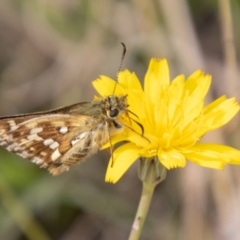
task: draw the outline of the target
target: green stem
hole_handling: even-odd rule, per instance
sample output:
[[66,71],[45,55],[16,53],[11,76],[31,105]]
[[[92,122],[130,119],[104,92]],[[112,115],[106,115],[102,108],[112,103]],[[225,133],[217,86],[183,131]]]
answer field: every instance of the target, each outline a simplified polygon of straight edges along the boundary
[[145,221],[149,208],[152,198],[154,191],[156,185],[152,184],[148,184],[143,182],[143,186],[142,193],[140,201],[136,215],[135,219],[132,226],[131,232],[129,238],[129,240],[138,240],[141,234]]

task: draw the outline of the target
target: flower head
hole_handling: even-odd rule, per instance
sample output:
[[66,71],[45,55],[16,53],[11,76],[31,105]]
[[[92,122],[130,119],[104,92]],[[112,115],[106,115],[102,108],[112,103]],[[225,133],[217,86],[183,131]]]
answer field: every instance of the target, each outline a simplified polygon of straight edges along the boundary
[[[109,163],[106,177],[106,181],[115,183],[139,157],[149,158],[157,157],[161,164],[168,169],[179,167],[184,167],[187,159],[201,166],[218,169],[222,169],[226,163],[236,164],[240,164],[240,151],[227,146],[209,143],[202,143],[198,141],[208,132],[216,129],[222,126],[228,122],[236,115],[240,108],[235,98],[228,99],[224,95],[206,106],[204,106],[204,100],[211,84],[211,76],[206,74],[199,70],[195,71],[191,76],[185,79],[184,75],[179,75],[170,82],[169,71],[168,65],[166,60],[152,59],[144,80],[144,87],[143,89],[136,75],[126,70],[120,73],[118,79],[115,95],[128,95],[129,110],[137,115],[135,116],[129,113],[130,117],[122,116],[122,121],[126,127],[123,133],[112,136],[112,143],[120,142],[124,140],[128,142],[115,149],[113,159],[114,163]],[[103,76],[92,83],[101,96],[111,95],[114,87],[115,81],[109,78]],[[143,125],[144,131],[144,137],[142,134],[139,124]]]

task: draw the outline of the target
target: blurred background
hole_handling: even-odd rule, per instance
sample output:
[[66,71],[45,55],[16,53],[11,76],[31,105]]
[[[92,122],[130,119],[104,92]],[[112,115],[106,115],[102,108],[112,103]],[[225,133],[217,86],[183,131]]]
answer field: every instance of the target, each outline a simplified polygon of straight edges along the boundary
[[[122,50],[121,42],[125,43],[128,49],[122,68],[135,72],[142,80],[147,69],[151,57],[167,58],[170,66],[172,78],[183,72],[186,76],[200,68],[214,77],[208,101],[225,94],[229,97],[236,96],[240,101],[239,72],[237,61],[240,50],[240,1],[214,0],[154,0],[150,1],[124,0],[0,0],[0,116],[6,115],[46,110],[83,101],[90,101],[96,93],[90,83],[100,75],[105,75],[115,78],[119,67]],[[77,239],[96,240],[120,240],[127,239],[136,210],[141,192],[141,184],[137,176],[137,162],[117,184],[104,183],[104,177],[109,157],[107,150],[100,152],[81,165],[74,165],[70,171],[57,177],[50,176],[46,170],[40,169],[35,165],[0,148],[0,239],[9,240],[73,240]],[[166,180],[157,187],[141,239],[146,240],[203,240],[233,240],[240,239],[240,166],[228,166],[221,171],[202,168],[189,162],[186,168],[169,171]],[[206,136],[205,141],[223,143],[240,149],[240,135],[239,120],[235,119],[224,128]]]

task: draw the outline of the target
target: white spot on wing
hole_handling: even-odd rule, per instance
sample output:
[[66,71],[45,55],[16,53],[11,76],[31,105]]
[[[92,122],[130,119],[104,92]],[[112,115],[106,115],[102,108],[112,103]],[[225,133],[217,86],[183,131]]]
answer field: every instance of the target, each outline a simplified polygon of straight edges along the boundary
[[41,168],[47,168],[48,166],[48,164],[43,162],[40,167]]
[[14,147],[13,151],[17,152],[21,150],[21,147],[17,145],[17,146]]
[[73,139],[71,142],[72,147],[73,146],[81,139]]
[[13,143],[7,146],[6,149],[9,151],[13,151],[14,149],[14,148],[18,147],[18,144],[13,142]]
[[39,128],[34,128],[30,130],[30,136],[32,134],[36,134],[42,132],[43,130],[43,128],[41,127],[37,127]]
[[23,124],[28,128],[30,129],[37,128],[37,122],[36,122],[32,119],[30,120],[29,120],[18,125],[23,125]]
[[14,120],[9,120],[8,122],[10,129],[10,131],[16,130],[18,127],[17,128],[16,124]]
[[59,131],[60,133],[64,134],[68,132],[68,127],[64,126],[65,127],[61,127]]
[[32,135],[28,135],[27,138],[28,140],[41,141],[43,140],[43,138],[38,136],[37,134],[30,134]]
[[20,141],[20,145],[25,144],[28,140],[24,138],[23,138],[18,141]]
[[24,158],[28,158],[29,156],[29,154],[25,151],[22,152],[18,154],[18,155]]
[[6,146],[8,144],[7,141],[4,140],[0,142],[1,147],[2,146]]
[[53,139],[46,139],[47,140],[44,140],[43,144],[45,145],[43,146],[47,146],[51,145],[54,141]]
[[43,151],[41,152],[40,153],[41,156],[46,156],[47,154],[47,153]]
[[0,135],[3,135],[5,132],[5,130],[1,129],[0,131]]
[[32,162],[38,164],[40,164],[44,161],[40,158],[35,156],[31,161]]
[[55,150],[57,147],[58,149],[59,143],[55,141],[55,142],[52,143],[49,147],[50,149]]
[[51,158],[51,160],[54,161],[58,159],[61,155],[61,153],[60,153],[58,148],[52,153]]
[[84,132],[82,133],[77,136],[71,141],[71,145],[73,146],[79,141],[84,138],[88,133],[89,135],[89,132]]

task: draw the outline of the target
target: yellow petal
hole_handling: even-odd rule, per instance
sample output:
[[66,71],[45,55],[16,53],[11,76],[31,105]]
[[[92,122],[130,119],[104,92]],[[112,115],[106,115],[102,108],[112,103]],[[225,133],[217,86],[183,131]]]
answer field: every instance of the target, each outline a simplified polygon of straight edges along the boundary
[[179,109],[180,101],[181,100],[185,84],[185,79],[184,75],[179,75],[173,80],[168,90],[169,98],[168,111],[169,119],[171,120],[175,120],[175,114],[177,110],[177,112],[180,111],[176,109]]
[[204,123],[207,131],[213,130],[218,128],[224,125],[232,119],[238,112],[240,107],[235,98],[233,98],[225,100],[223,96],[215,101],[205,108],[203,113],[204,119]]
[[[138,121],[143,119],[146,118],[146,115],[143,110],[143,92],[138,91],[132,91],[131,94],[130,93],[127,98],[129,106],[129,108],[128,109],[132,111],[137,117],[135,120]],[[134,118],[133,114],[129,113],[130,116]]]
[[211,111],[219,105],[226,100],[227,100],[226,96],[224,95],[220,97],[212,102],[206,106],[204,108],[204,112],[205,114],[209,112],[210,111]]
[[[126,93],[118,83],[112,79],[108,77],[104,76],[99,76],[101,77],[97,79],[92,82],[93,87],[94,87],[99,94],[103,97],[105,97],[113,94],[118,95],[122,95],[126,94]],[[115,92],[114,90],[115,87]]]
[[236,164],[240,164],[240,151],[230,147],[222,145],[205,143],[198,143],[188,149],[187,152],[183,152],[184,156],[189,160],[192,161],[201,166],[218,169],[222,169],[226,163]]
[[138,148],[132,143],[127,143],[120,147],[115,151],[114,150],[113,161],[112,163],[112,158],[110,159],[107,170],[105,178],[106,183],[107,182],[116,183],[122,176],[127,170],[139,157]]
[[147,140],[140,135],[137,134],[133,132],[132,133],[130,132],[129,131],[128,138],[127,137],[128,141],[135,143],[136,143],[136,145],[140,147],[140,146],[143,147],[144,147],[148,144],[149,144],[148,140]]
[[170,169],[178,167],[185,167],[186,163],[186,159],[185,158],[181,153],[174,149],[172,149],[167,151],[159,150],[158,153],[158,158],[161,163],[168,169]]
[[167,63],[166,59],[151,59],[148,70],[145,77],[144,86],[144,90],[147,98],[149,98],[153,103],[159,101],[159,93],[161,89],[161,88],[165,88],[169,85],[170,81],[168,64]]
[[201,70],[197,70],[187,78],[185,85],[185,90],[189,91],[190,95],[196,91],[197,90],[198,92],[200,88],[201,91],[201,98],[204,98],[209,89],[211,82],[211,75],[206,74],[202,71]]
[[184,92],[185,90],[185,95],[182,100],[182,108],[184,112],[184,126],[185,126],[190,123],[196,118],[199,116],[202,111],[205,97],[207,92],[209,89],[211,82],[211,76],[209,75],[205,75],[202,71],[198,70],[187,79],[186,82]]
[[110,141],[109,141],[102,146],[101,149],[101,150],[111,147],[112,144],[112,148],[116,143],[121,142],[129,140],[128,139],[126,134],[116,134],[112,136],[111,137],[111,144],[110,142]]
[[118,77],[118,81],[120,85],[125,87],[126,88],[130,90],[137,90],[142,91],[142,87],[140,82],[135,74],[136,73],[132,73],[127,70],[123,70],[125,71],[119,72]]

